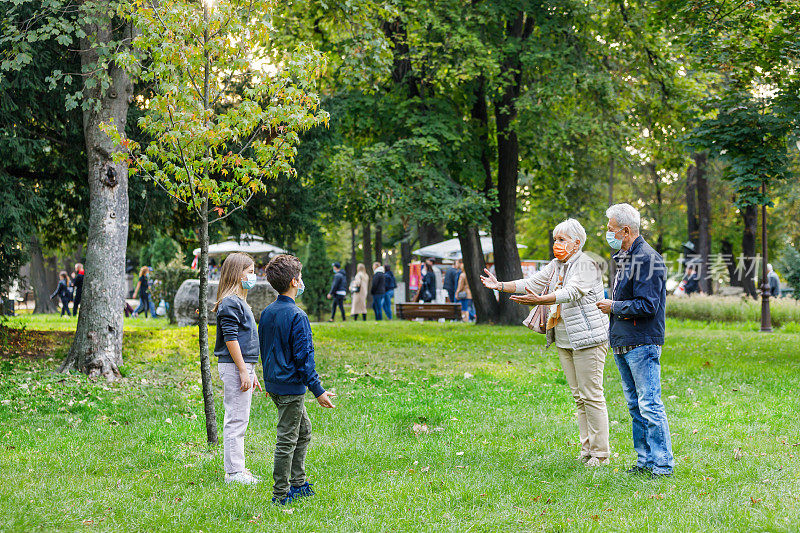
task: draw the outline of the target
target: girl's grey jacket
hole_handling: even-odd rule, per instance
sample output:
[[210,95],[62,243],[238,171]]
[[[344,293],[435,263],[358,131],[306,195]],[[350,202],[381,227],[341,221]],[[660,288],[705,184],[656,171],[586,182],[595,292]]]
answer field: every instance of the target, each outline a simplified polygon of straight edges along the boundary
[[[596,307],[596,302],[604,298],[604,287],[601,267],[589,256],[580,250],[564,263],[554,259],[541,270],[536,272],[530,278],[515,280],[516,292],[523,295],[528,287],[537,295],[555,292],[556,305],[561,304],[561,314],[570,343],[574,349],[583,349],[607,343],[609,331],[609,318]],[[546,331],[547,347],[555,341],[555,328]],[[562,287],[556,290],[560,274],[564,276]]]

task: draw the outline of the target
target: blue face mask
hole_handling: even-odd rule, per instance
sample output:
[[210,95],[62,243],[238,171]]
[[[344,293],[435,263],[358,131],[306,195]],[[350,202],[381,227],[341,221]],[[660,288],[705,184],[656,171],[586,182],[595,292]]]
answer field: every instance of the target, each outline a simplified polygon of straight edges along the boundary
[[300,281],[300,285],[297,290],[297,295],[295,296],[299,297],[302,295],[305,289],[305,287],[304,283],[301,278]]
[[607,231],[606,235],[606,239],[610,247],[615,250],[620,250],[623,242],[621,239],[616,238],[615,233],[611,231]]
[[254,272],[246,275],[247,279],[241,280],[242,286],[245,290],[249,290],[255,287],[257,278]]

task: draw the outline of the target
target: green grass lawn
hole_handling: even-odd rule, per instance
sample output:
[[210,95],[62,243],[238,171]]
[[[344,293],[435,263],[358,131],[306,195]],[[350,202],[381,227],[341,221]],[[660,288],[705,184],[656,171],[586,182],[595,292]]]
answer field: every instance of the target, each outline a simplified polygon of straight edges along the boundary
[[[110,385],[53,373],[69,342],[74,320],[32,317],[11,324],[27,326],[23,335],[5,335],[0,365],[0,530],[9,531],[682,531],[797,531],[800,527],[800,334],[784,331],[764,336],[745,326],[670,321],[662,362],[664,398],[673,434],[676,469],[673,478],[656,480],[628,476],[622,472],[634,462],[629,419],[613,357],[607,361],[605,383],[611,423],[612,465],[591,470],[576,461],[578,437],[572,402],[554,350],[543,352],[543,337],[523,329],[455,324],[382,322],[314,325],[318,368],[327,387],[338,392],[335,410],[322,410],[309,395],[308,406],[315,432],[306,467],[318,495],[282,509],[271,505],[271,470],[276,410],[264,396],[255,398],[246,443],[248,467],[266,481],[256,488],[224,486],[221,449],[206,448],[196,349],[196,329],[168,327],[165,321],[126,320],[124,378]],[[214,365],[218,423],[222,420],[220,385]]]

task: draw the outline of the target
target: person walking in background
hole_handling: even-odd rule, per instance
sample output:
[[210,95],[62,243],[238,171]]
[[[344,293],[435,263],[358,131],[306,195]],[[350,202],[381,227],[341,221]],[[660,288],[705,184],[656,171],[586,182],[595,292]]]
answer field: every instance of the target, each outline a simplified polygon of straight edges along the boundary
[[369,278],[365,266],[362,262],[357,265],[357,272],[352,281],[349,288],[352,298],[351,311],[350,313],[354,320],[358,320],[360,314],[365,322],[367,312],[366,305],[367,297],[369,290]]
[[566,219],[553,229],[553,260],[529,278],[508,282],[498,282],[494,274],[487,270],[481,280],[486,287],[497,291],[517,293],[510,299],[525,305],[550,306],[545,328],[546,348],[555,343],[566,380],[575,402],[580,437],[581,449],[578,459],[590,467],[608,465],[610,461],[609,428],[607,405],[604,395],[603,380],[608,341],[608,319],[596,306],[596,302],[604,297],[602,269],[591,257],[581,251],[586,241],[586,231],[576,219]]
[[82,264],[77,262],[73,276],[72,283],[74,288],[73,305],[73,316],[78,316],[79,308],[82,298],[82,290],[85,272]]
[[431,258],[427,258],[424,265],[424,270],[420,287],[413,299],[414,302],[421,301],[425,303],[430,303],[436,298],[436,279],[433,267],[434,260]]
[[72,298],[69,287],[69,279],[66,271],[61,271],[59,274],[59,281],[56,289],[50,298],[52,299],[58,296],[62,304],[61,315],[62,318],[65,313],[68,317],[73,315],[70,314],[69,304]]
[[633,474],[645,474],[653,476],[668,476],[672,474],[674,463],[669,426],[661,394],[660,358],[665,335],[666,267],[662,258],[639,234],[640,214],[633,206],[624,203],[613,205],[606,210],[608,221],[606,239],[611,248],[619,251],[613,256],[618,268],[612,289],[612,298],[599,300],[596,305],[602,312],[610,315],[609,339],[622,380],[623,389],[632,419],[633,446],[637,454],[637,463],[626,472]]
[[455,260],[454,265],[445,271],[443,283],[443,289],[445,292],[449,302],[456,302],[456,289],[461,273],[460,260]]
[[385,286],[386,290],[383,301],[383,310],[390,321],[393,317],[393,304],[392,302],[397,284],[396,280],[389,264],[384,264]]
[[223,431],[223,461],[225,472],[225,482],[252,485],[261,481],[245,467],[244,437],[249,422],[253,389],[262,390],[254,369],[259,357],[258,328],[251,307],[246,301],[248,291],[256,285],[253,259],[247,254],[237,252],[229,255],[222,265],[215,303],[212,311],[216,313],[217,325],[214,354],[218,359],[219,375],[223,383],[223,404],[224,408]]
[[329,292],[327,298],[332,300],[331,318],[327,322],[333,322],[335,317],[337,308],[341,311],[342,320],[345,321],[346,319],[344,308],[344,303],[347,293],[347,287],[346,276],[339,262],[333,262],[332,266],[334,273],[332,284]]
[[687,267],[685,275],[683,279],[684,284],[683,285],[685,295],[689,296],[689,295],[700,292],[699,281],[699,276],[695,267],[693,266]]
[[374,271],[370,292],[373,298],[372,306],[375,314],[375,318],[378,322],[382,320],[383,306],[383,301],[385,294],[385,277],[384,268],[380,263],[376,262],[373,265],[373,273]]
[[139,305],[133,314],[134,318],[138,316],[138,314],[144,310],[145,318],[147,318],[148,310],[152,318],[156,318],[156,310],[150,292],[150,283],[148,274],[150,270],[148,266],[143,266],[140,270],[139,275],[139,279],[133,294],[134,299],[138,296],[140,301]]
[[472,304],[473,300],[466,273],[462,271],[460,261],[456,261],[456,265],[457,271],[460,273],[456,289],[456,301],[461,305],[462,321],[465,322],[469,322],[472,318]]
[[771,297],[781,297],[780,280],[777,274],[774,270],[772,264],[767,263],[767,274]]

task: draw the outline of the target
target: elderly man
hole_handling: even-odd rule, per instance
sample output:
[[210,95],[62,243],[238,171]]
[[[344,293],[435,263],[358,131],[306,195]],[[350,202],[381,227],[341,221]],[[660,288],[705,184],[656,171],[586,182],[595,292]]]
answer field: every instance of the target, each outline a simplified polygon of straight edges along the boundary
[[637,462],[627,473],[660,476],[671,476],[674,464],[669,427],[661,396],[660,367],[661,348],[664,342],[666,291],[666,269],[662,257],[639,235],[640,213],[630,204],[617,204],[608,208],[606,215],[609,219],[606,237],[608,244],[619,252],[614,255],[617,271],[612,290],[612,299],[602,299],[596,305],[602,311],[610,315],[609,341],[622,379],[623,389],[632,419],[632,431],[634,448],[637,454]]

